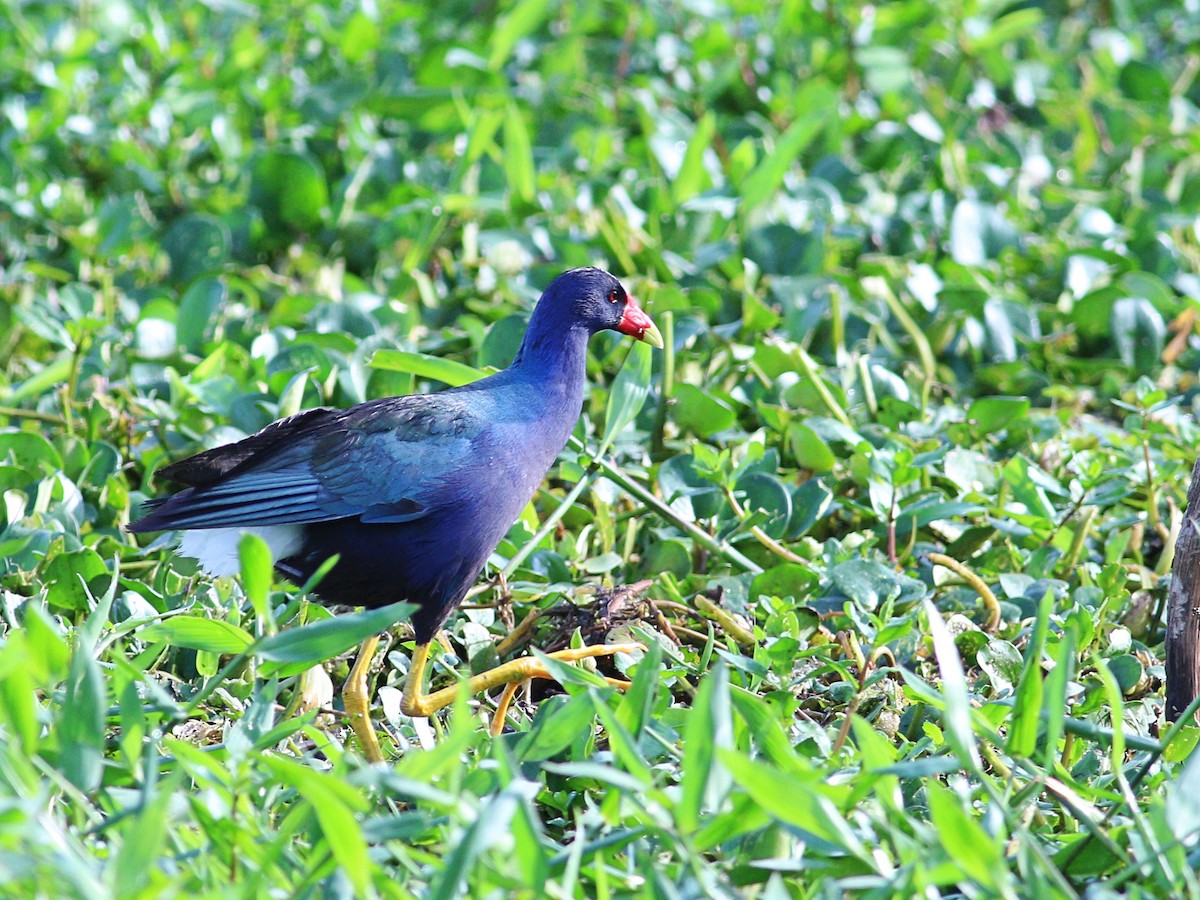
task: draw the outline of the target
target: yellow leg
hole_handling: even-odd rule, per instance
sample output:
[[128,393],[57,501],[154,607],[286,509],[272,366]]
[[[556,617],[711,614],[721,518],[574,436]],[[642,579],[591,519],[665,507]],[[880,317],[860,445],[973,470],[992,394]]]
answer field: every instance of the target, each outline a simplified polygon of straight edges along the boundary
[[511,682],[505,688],[498,703],[489,727],[489,732],[492,737],[497,737],[502,734],[507,713],[516,692],[524,682]]
[[357,736],[365,758],[372,763],[382,763],[384,759],[369,713],[369,695],[367,681],[368,670],[379,639],[377,635],[365,640],[360,648],[359,654],[344,684],[342,694],[344,708],[349,718],[351,726]]
[[[498,702],[488,731],[492,737],[499,737],[503,732],[504,722],[516,692],[526,681],[508,683],[505,688]],[[631,687],[631,682],[619,679],[605,677],[608,684],[622,691]]]
[[[422,694],[423,676],[429,654],[429,644],[416,645],[403,692],[401,711],[410,716],[427,716],[452,704],[459,694],[459,686],[451,686],[429,694]],[[472,677],[467,682],[467,691],[472,694],[481,693],[503,685],[510,685],[531,678],[554,679],[542,663],[534,657],[522,657]],[[597,645],[554,652],[547,656],[566,662],[643,650],[644,646],[634,643]],[[507,699],[512,697],[506,693]]]
[[497,656],[503,657],[519,644],[530,637],[536,624],[543,614],[542,610],[534,608],[515,628],[496,645]]

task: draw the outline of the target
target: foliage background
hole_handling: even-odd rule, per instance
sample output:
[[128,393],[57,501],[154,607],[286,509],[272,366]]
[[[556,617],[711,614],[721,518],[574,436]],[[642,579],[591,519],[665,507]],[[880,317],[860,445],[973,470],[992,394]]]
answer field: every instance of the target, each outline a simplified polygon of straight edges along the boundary
[[[1193,727],[1162,729],[1162,608],[1196,436],[1200,222],[1200,12],[1194,2],[627,3],[619,2],[141,4],[104,0],[73,5],[12,0],[0,19],[0,462],[3,643],[0,647],[0,875],[10,896],[949,896],[1195,896],[1200,784]],[[515,711],[507,735],[487,737],[490,702],[471,699],[433,723],[403,720],[394,701],[411,646],[397,637],[376,679],[397,762],[376,772],[342,749],[346,730],[331,712],[296,713],[305,698],[328,707],[352,640],[385,623],[327,614],[271,575],[251,546],[242,582],[206,580],[162,538],[142,548],[123,530],[167,460],[244,435],[295,409],[442,386],[510,358],[533,299],[558,270],[597,262],[623,277],[670,338],[651,370],[614,335],[596,339],[580,437],[498,553],[494,578],[452,622],[436,679],[488,665],[509,617],[645,578],[657,607],[613,632],[648,642],[625,696],[565,671],[566,691]]]

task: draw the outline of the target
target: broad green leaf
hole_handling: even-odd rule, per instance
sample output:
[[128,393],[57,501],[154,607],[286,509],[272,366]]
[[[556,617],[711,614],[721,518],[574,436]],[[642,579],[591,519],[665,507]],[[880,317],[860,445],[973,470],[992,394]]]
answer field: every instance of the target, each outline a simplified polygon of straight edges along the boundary
[[686,834],[696,832],[703,814],[715,811],[729,787],[728,773],[714,763],[717,749],[732,748],[733,742],[728,667],[719,663],[701,680],[684,735],[681,786],[682,792],[676,812],[680,828]]
[[836,114],[837,95],[827,83],[816,81],[806,87],[803,92],[802,112],[776,141],[770,151],[746,177],[740,188],[743,212],[748,213],[767,200],[780,185],[797,157],[804,151]]
[[368,365],[373,368],[412,374],[417,376],[441,381],[451,386],[459,386],[470,383],[484,377],[484,374],[469,366],[452,360],[415,352],[395,350],[378,350],[371,358]]
[[316,160],[307,154],[289,150],[276,150],[263,153],[254,164],[250,190],[250,203],[260,209],[269,229],[284,228],[300,231],[310,231],[320,225],[329,200],[325,176]]
[[603,436],[596,454],[603,454],[614,440],[636,417],[641,410],[648,396],[651,371],[652,350],[650,346],[641,342],[633,342],[609,393]]
[[370,863],[367,846],[357,816],[366,810],[366,802],[343,781],[332,773],[315,771],[309,767],[278,755],[264,759],[266,766],[304,798],[313,810],[322,833],[338,865],[354,888],[357,897],[374,895],[370,888]]
[[935,656],[941,675],[941,693],[945,703],[943,722],[946,738],[963,766],[972,771],[979,771],[980,761],[971,726],[969,698],[966,679],[961,660],[953,639],[939,612],[930,600],[926,599],[923,604],[927,619]]
[[736,421],[736,414],[728,404],[700,388],[690,384],[676,384],[674,395],[675,407],[672,415],[681,428],[691,430],[704,438],[733,427]]
[[162,642],[190,649],[220,654],[235,654],[246,650],[253,642],[253,637],[242,629],[226,621],[206,618],[201,616],[181,615],[162,620],[146,627],[139,632],[141,639],[149,643]]
[[1007,748],[1012,755],[1029,757],[1034,753],[1043,712],[1044,689],[1042,671],[1042,661],[1053,603],[1053,596],[1048,591],[1040,602],[1032,636],[1025,650],[1024,668],[1016,689],[1012,718],[1008,733]]
[[997,885],[995,871],[1003,866],[1004,852],[997,842],[1002,839],[989,836],[975,819],[963,806],[961,799],[934,779],[925,784],[932,823],[939,840],[954,863],[960,867],[967,876],[985,890],[995,889]]
[[312,663],[330,659],[373,635],[388,629],[406,618],[416,607],[409,603],[399,602],[390,605],[358,613],[336,616],[299,627],[287,629],[261,640],[254,648],[254,654],[262,659],[278,663]]
[[242,584],[247,597],[260,619],[268,620],[267,598],[273,578],[273,562],[270,549],[264,540],[256,534],[248,531],[240,537],[238,548]]
[[73,552],[62,552],[50,558],[41,574],[48,587],[47,598],[52,605],[70,610],[83,610],[88,608],[89,597],[85,585],[95,579],[108,574],[108,569],[103,559],[92,549],[84,548]]
[[532,149],[529,135],[521,111],[515,103],[510,102],[504,122],[504,162],[510,190],[522,203],[528,204],[533,201],[535,193],[535,173]]
[[825,794],[829,786],[822,786],[816,772],[811,780],[776,769],[731,749],[719,749],[716,754],[720,762],[730,773],[734,781],[746,790],[757,804],[779,820],[808,832],[848,854],[863,859],[867,858],[868,851],[851,829],[844,817]]
[[1006,427],[1011,421],[1028,413],[1031,404],[1029,398],[1017,397],[987,397],[973,402],[967,410],[967,418],[983,435],[994,435]]

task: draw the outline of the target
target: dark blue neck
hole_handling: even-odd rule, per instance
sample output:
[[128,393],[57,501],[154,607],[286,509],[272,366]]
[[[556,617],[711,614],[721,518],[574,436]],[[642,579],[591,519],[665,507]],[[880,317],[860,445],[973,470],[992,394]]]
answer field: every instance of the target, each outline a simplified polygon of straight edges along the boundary
[[522,342],[510,367],[544,381],[565,379],[572,380],[582,380],[586,374],[586,354],[590,333],[586,326],[578,322],[559,322],[548,316],[539,317],[535,311]]
[[563,419],[572,427],[581,410],[585,385],[587,349],[591,331],[580,322],[564,322],[551,315],[539,316],[536,310],[521,345],[508,371],[515,381],[536,385],[542,414],[552,420]]

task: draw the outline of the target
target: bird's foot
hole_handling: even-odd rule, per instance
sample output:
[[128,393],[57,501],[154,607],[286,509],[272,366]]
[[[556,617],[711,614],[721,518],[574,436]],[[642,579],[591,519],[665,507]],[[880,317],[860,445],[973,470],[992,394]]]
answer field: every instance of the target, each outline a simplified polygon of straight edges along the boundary
[[380,763],[385,760],[370,717],[367,675],[378,640],[377,635],[364,640],[357,658],[347,678],[342,691],[343,705],[353,730],[358,738],[364,756],[370,763]]
[[[541,661],[533,657],[524,657],[508,662],[471,678],[465,683],[469,694],[482,693],[503,685],[507,688],[502,697],[502,705],[493,721],[493,732],[496,727],[495,722],[503,722],[504,715],[515,691],[515,686],[532,678],[555,679]],[[401,711],[410,716],[427,716],[453,703],[460,691],[460,686],[451,686],[429,694],[419,694],[420,681],[411,676],[424,668],[424,656],[417,657],[423,648],[418,647],[401,704]],[[629,643],[596,645],[562,650],[547,654],[550,658],[566,662],[645,650],[643,644]],[[627,687],[629,683],[609,678],[609,683],[621,689]]]

